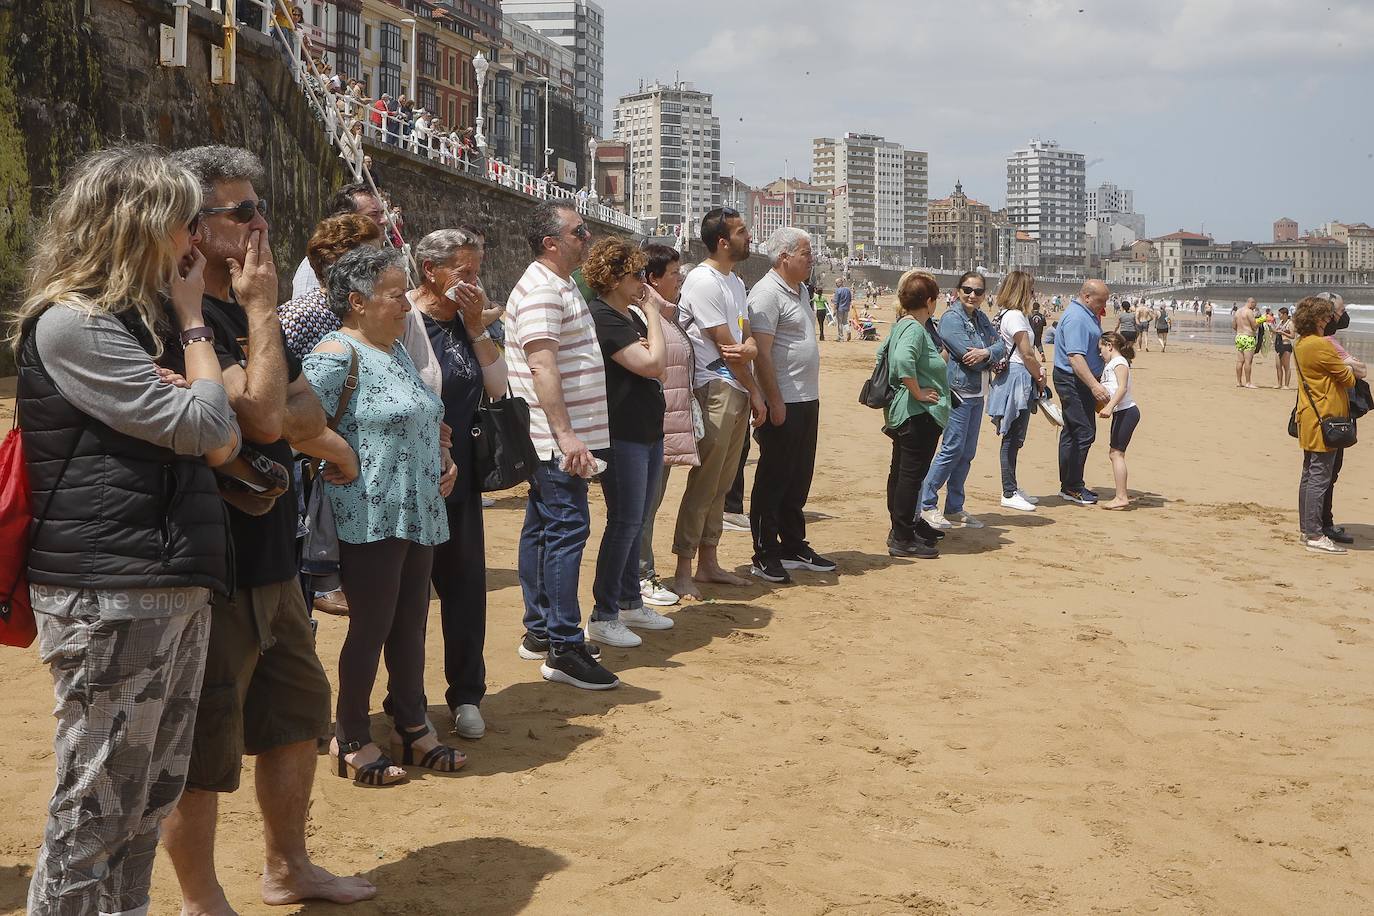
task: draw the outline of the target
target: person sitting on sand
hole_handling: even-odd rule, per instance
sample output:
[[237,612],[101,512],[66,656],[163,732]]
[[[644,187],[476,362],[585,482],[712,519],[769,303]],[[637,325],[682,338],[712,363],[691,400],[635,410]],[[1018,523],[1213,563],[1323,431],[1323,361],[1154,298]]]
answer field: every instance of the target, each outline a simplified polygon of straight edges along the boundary
[[1099,408],[1098,415],[1102,418],[1111,420],[1109,443],[1109,458],[1113,471],[1116,491],[1113,499],[1101,505],[1104,509],[1120,510],[1129,506],[1125,453],[1140,418],[1140,411],[1133,398],[1130,377],[1130,362],[1135,356],[1133,346],[1119,332],[1104,332],[1099,343],[1099,351],[1105,364],[1099,380],[1108,393],[1108,400]]
[[1238,352],[1236,367],[1237,387],[1256,388],[1251,379],[1254,357],[1258,342],[1256,334],[1256,316],[1257,304],[1255,298],[1250,298],[1233,316],[1233,330],[1235,334],[1235,346]]

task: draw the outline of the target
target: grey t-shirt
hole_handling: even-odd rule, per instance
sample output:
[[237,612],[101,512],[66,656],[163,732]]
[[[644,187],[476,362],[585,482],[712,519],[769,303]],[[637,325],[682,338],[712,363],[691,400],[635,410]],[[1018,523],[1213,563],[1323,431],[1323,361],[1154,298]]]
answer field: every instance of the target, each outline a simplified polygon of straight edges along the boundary
[[774,335],[771,354],[779,390],[785,404],[819,400],[819,380],[820,360],[814,316],[809,299],[788,286],[775,270],[771,270],[751,290],[748,297],[749,320],[752,331]]

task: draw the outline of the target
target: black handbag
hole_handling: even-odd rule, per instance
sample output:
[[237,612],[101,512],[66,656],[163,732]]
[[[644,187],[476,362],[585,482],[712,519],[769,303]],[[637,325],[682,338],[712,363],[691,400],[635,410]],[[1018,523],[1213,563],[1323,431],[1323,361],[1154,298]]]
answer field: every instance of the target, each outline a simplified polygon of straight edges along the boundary
[[[1297,366],[1300,384],[1309,401],[1315,416],[1318,418],[1321,437],[1324,444],[1331,449],[1340,449],[1350,447],[1358,443],[1356,425],[1351,416],[1335,417],[1322,417],[1309,388],[1303,378],[1300,365]],[[1290,434],[1296,435],[1296,406],[1290,422]],[[1297,362],[1296,351],[1294,357],[1295,365]]]
[[1355,384],[1349,392],[1349,399],[1350,415],[1352,419],[1359,419],[1369,412],[1374,406],[1374,396],[1371,392],[1371,388],[1367,379],[1357,379]]
[[889,366],[889,355],[892,339],[898,331],[895,325],[886,342],[880,347],[871,376],[863,382],[858,398],[859,404],[875,409],[887,409],[896,394],[896,389],[891,382]]
[[483,493],[509,489],[531,478],[538,463],[538,457],[530,437],[530,409],[524,400],[513,395],[508,387],[507,395],[499,400],[488,401],[478,408],[471,431],[473,439],[474,470]]

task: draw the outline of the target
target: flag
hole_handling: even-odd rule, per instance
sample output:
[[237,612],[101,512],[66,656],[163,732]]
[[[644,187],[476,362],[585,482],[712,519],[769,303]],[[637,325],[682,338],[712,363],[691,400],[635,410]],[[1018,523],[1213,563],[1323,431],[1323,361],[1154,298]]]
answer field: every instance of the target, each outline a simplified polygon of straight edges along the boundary
[[859,243],[855,245],[856,250],[862,251],[865,250],[865,243]]

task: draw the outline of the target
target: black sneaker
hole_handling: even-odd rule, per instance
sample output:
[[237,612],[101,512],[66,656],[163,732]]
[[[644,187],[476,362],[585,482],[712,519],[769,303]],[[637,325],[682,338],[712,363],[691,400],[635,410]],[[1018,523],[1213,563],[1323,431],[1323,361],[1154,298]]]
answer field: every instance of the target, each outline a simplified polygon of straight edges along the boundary
[[[542,660],[546,658],[550,644],[548,639],[537,637],[527,631],[518,647],[518,653],[521,658],[527,660]],[[600,647],[593,643],[583,642],[592,658],[600,659]]]
[[567,684],[586,690],[607,690],[617,687],[620,682],[616,676],[604,668],[589,652],[586,643],[573,643],[560,648],[551,646],[545,662],[541,667],[541,675],[547,681]]
[[773,583],[784,584],[790,584],[794,581],[779,559],[771,558],[763,561],[755,560],[750,571],[752,575]]
[[931,545],[914,541],[908,542],[900,541],[890,537],[887,544],[889,555],[893,557],[928,559],[934,559],[940,556],[938,549]]
[[946,532],[936,528],[918,516],[914,526],[917,536],[932,546],[936,546],[931,542],[938,542],[946,537]]
[[1345,531],[1344,527],[1336,526],[1323,529],[1323,533],[1333,541],[1342,544],[1353,544],[1355,539]]
[[787,570],[800,569],[821,572],[835,572],[838,568],[835,562],[818,554],[808,546],[790,555],[784,555],[781,559],[782,566]]

